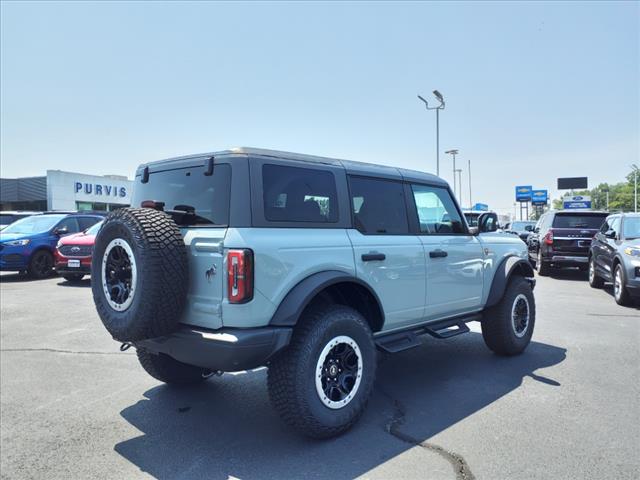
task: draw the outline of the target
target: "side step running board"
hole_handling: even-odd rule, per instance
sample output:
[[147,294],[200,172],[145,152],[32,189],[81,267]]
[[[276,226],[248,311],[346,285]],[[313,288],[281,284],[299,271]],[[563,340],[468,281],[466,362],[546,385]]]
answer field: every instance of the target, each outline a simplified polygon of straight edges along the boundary
[[389,353],[395,353],[419,346],[422,342],[419,340],[419,336],[427,334],[439,339],[445,339],[471,331],[465,323],[472,321],[477,321],[481,320],[482,316],[478,314],[441,321],[424,326],[414,327],[408,330],[399,332],[392,333],[375,338],[376,345],[381,349]]

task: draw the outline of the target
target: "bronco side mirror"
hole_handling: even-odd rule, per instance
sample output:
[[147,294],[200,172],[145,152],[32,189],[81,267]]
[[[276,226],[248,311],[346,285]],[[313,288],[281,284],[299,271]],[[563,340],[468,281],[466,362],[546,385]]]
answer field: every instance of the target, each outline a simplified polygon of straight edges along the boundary
[[478,233],[494,232],[498,230],[498,218],[496,213],[492,212],[488,212],[481,214],[478,220]]

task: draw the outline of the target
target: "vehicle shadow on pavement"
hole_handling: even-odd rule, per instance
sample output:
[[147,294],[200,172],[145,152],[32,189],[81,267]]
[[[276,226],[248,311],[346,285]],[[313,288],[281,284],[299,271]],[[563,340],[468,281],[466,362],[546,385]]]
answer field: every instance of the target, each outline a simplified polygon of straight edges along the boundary
[[37,279],[33,278],[28,275],[15,272],[17,273],[3,273],[0,277],[0,283],[32,282],[36,282],[49,279],[54,277],[54,275],[41,279]]
[[558,269],[551,269],[550,272],[549,277],[554,279],[561,280],[583,282],[588,282],[588,272],[575,268],[560,268]]
[[91,279],[89,278],[85,278],[85,279],[78,281],[70,281],[62,279],[60,279],[62,280],[56,284],[59,286],[65,287],[84,288],[90,288],[91,286]]
[[[343,436],[323,442],[301,437],[281,423],[268,401],[265,370],[215,378],[199,386],[180,389],[162,385],[144,392],[144,398],[121,412],[124,419],[143,434],[117,444],[114,450],[144,471],[158,479],[195,478],[227,479],[302,478],[352,478],[366,473],[409,449],[470,416],[518,388],[526,376],[541,383],[540,388],[559,388],[559,382],[534,372],[561,363],[566,357],[566,349],[533,341],[523,355],[509,358],[498,357],[485,348],[481,335],[471,333],[446,341],[425,339],[425,345],[403,353],[381,358],[374,394],[361,421]],[[463,458],[466,452],[456,450],[456,445],[440,445],[444,448],[430,447],[426,455],[441,455],[452,464],[451,458]]]

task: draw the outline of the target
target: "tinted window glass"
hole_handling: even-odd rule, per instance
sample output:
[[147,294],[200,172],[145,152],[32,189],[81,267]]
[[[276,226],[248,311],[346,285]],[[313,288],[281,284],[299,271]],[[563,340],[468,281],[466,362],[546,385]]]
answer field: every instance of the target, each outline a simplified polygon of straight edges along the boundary
[[640,217],[625,217],[623,225],[623,233],[624,239],[640,238]]
[[605,220],[600,229],[601,234],[602,233],[606,233],[610,228],[610,222],[612,221],[610,218],[609,220]]
[[173,170],[150,173],[148,183],[141,183],[138,176],[133,193],[132,206],[139,207],[143,201],[165,202],[164,210],[194,210],[194,215],[181,215],[179,224],[184,225],[212,224],[221,225],[228,225],[229,219],[229,205],[231,174],[231,167],[227,164],[215,164],[213,174],[209,176],[204,175],[205,166],[184,168]]
[[56,227],[56,229],[61,229],[66,228],[68,234],[75,233],[80,231],[77,218],[75,217],[69,217],[62,220]]
[[336,186],[333,173],[323,170],[264,164],[263,169],[263,198],[265,219],[269,221],[284,222],[296,222],[333,223],[338,221],[338,212]]
[[372,234],[408,234],[409,232],[403,185],[399,182],[359,177],[350,177],[349,179],[355,227],[363,233]]
[[562,214],[557,214],[553,221],[553,228],[577,228],[600,229],[607,215],[579,214],[572,214],[564,213]]
[[[447,190],[443,188],[418,185],[412,185],[413,192],[419,219],[420,231],[427,234],[446,234],[463,233],[464,231],[461,218],[453,200]],[[480,215],[476,214],[475,225],[478,223],[477,218]]]
[[93,217],[78,217],[79,227],[80,227],[80,231],[82,231],[86,230],[95,224],[99,221],[99,218]]

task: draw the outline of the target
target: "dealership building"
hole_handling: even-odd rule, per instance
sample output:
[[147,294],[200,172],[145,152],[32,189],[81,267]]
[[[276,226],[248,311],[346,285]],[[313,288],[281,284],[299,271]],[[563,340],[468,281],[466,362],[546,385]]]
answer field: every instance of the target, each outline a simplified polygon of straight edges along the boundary
[[133,182],[124,176],[114,175],[99,176],[56,170],[47,170],[46,176],[17,178],[13,179],[0,178],[0,210],[32,210],[37,211],[66,210],[84,210],[109,211],[130,205]]

